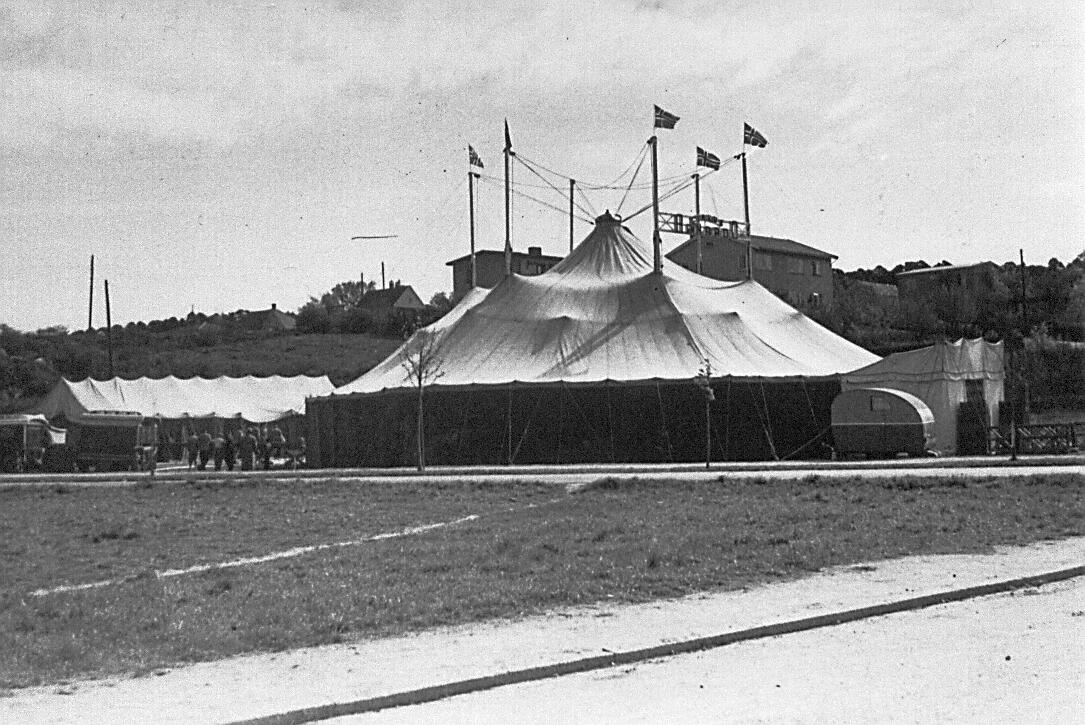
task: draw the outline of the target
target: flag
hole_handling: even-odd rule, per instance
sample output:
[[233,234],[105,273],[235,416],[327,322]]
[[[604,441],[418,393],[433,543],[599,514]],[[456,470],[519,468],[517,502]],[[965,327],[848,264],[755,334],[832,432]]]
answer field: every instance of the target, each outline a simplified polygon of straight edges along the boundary
[[511,138],[508,123],[506,118],[504,123],[505,143],[505,150],[511,150],[512,146]]
[[673,129],[680,118],[673,114],[668,112],[656,105],[654,108],[654,128]]
[[717,155],[711,153],[700,147],[696,147],[697,157],[696,165],[705,167],[716,170],[720,169],[721,164],[720,159]]
[[483,162],[473,147],[469,145],[468,147],[469,155],[469,164],[472,166],[476,166],[481,169],[481,168],[485,168]]
[[744,144],[751,145],[757,147],[765,147],[767,144],[767,139],[755,129],[747,123],[744,123]]

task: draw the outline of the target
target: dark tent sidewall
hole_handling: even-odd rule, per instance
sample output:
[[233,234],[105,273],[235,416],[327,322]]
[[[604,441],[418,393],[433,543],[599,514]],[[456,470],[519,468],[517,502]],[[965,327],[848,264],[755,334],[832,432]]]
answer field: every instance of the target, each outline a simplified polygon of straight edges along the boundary
[[[595,385],[519,385],[464,389],[426,388],[424,399],[425,461],[427,465],[466,465],[695,462],[705,460],[705,392],[692,381],[660,383],[607,383]],[[711,382],[715,400],[710,403],[711,457],[713,461],[743,461],[828,458],[830,404],[840,389],[839,381],[734,381],[723,378]],[[307,399],[308,451],[311,465],[322,467],[399,467],[417,464],[417,388]]]

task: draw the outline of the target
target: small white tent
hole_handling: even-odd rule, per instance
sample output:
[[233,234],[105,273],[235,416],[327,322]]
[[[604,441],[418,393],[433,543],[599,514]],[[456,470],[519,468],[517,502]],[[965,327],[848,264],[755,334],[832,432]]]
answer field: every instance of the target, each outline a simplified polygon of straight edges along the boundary
[[929,407],[935,417],[933,450],[949,456],[958,452],[958,407],[967,400],[983,400],[990,425],[998,425],[998,405],[1004,398],[1005,373],[1003,343],[988,343],[984,339],[962,340],[946,342],[912,351],[892,354],[877,362],[844,375],[841,380],[842,390],[877,387],[897,389],[915,395]]
[[70,421],[77,421],[84,413],[94,410],[114,410],[137,411],[148,417],[168,419],[195,418],[239,418],[252,423],[266,423],[305,413],[305,397],[328,394],[335,388],[327,376],[220,377],[209,379],[196,377],[183,379],[171,376],[158,379],[149,378],[70,381],[63,378],[33,411],[52,418],[62,414]]

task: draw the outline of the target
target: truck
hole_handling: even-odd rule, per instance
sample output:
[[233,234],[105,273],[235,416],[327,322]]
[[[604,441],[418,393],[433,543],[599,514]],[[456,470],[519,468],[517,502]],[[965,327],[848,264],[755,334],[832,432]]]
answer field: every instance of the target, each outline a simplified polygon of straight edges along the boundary
[[51,425],[44,415],[22,414],[0,414],[0,472],[13,473],[47,470],[51,450],[55,446],[63,446],[66,440],[66,431]]
[[135,411],[123,411],[103,410],[83,413],[69,430],[69,445],[74,453],[75,466],[82,472],[95,471],[155,471],[158,439],[157,419],[146,417]]

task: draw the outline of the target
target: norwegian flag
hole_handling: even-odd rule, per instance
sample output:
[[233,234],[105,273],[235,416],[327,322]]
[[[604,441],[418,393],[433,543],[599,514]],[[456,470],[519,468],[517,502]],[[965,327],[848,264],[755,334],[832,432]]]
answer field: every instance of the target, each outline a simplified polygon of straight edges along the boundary
[[656,105],[654,107],[654,128],[673,129],[680,119],[678,116],[668,112]]
[[697,156],[696,165],[705,167],[716,170],[720,169],[721,163],[720,158],[716,155],[700,147],[696,148]]
[[763,135],[747,123],[744,123],[744,144],[751,145],[757,147],[764,147],[767,145],[767,141]]
[[470,144],[468,147],[469,155],[469,163],[471,166],[475,166],[481,169],[485,167],[480,157]]

